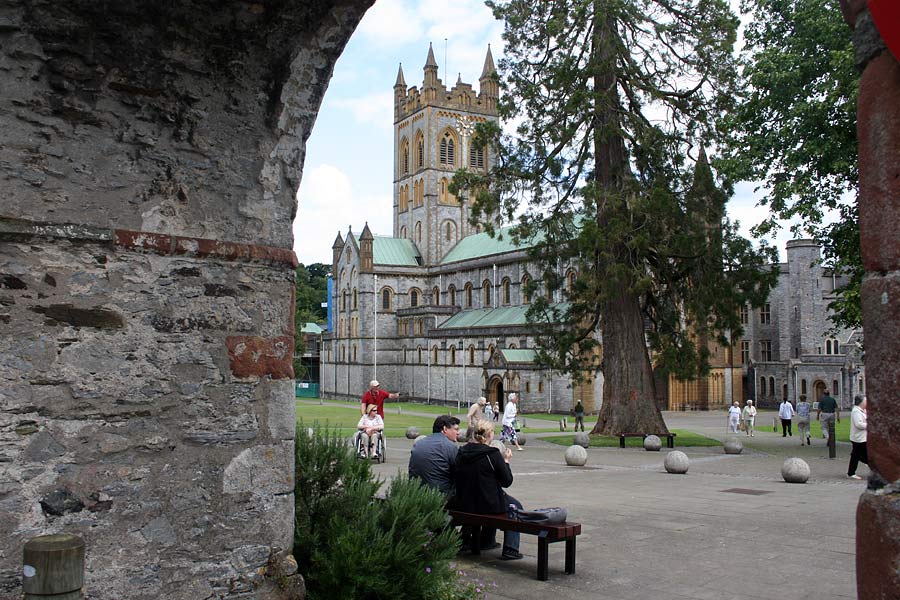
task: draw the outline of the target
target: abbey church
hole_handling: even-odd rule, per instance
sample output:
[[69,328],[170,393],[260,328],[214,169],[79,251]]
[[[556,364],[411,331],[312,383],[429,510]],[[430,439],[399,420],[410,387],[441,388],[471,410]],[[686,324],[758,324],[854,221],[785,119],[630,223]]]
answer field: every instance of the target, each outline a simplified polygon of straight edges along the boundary
[[[580,399],[588,412],[598,411],[602,402],[602,373],[584,383],[574,383],[568,376],[546,370],[535,363],[535,340],[524,318],[530,301],[526,288],[531,278],[526,248],[515,245],[507,234],[491,237],[470,223],[467,201],[450,193],[449,184],[457,168],[486,169],[492,164],[489,150],[471,144],[477,123],[498,120],[499,87],[491,50],[487,51],[477,90],[460,79],[449,90],[439,77],[433,51],[429,47],[421,88],[408,86],[401,66],[394,87],[393,236],[374,236],[366,223],[357,234],[352,228],[334,239],[328,327],[320,351],[320,387],[323,398],[359,398],[371,379],[378,379],[384,388],[414,400],[467,405],[483,395],[503,406],[509,392],[520,394],[520,411],[568,412]],[[691,383],[660,378],[656,384],[660,409],[718,408],[751,396],[774,402],[780,397],[795,399],[800,390],[834,387],[835,398],[864,386],[857,345],[861,332],[828,333],[827,296],[841,282],[809,259],[819,250],[799,241],[788,248],[789,264],[773,265],[782,275],[765,314],[747,314],[745,337],[724,348],[714,348],[711,374]],[[791,302],[810,293],[801,343]],[[560,276],[573,283],[576,274],[563,265]],[[557,293],[551,301],[565,302],[566,286]],[[804,255],[791,261],[792,250]],[[548,293],[538,283],[535,293]],[[807,372],[809,381],[797,375]]]

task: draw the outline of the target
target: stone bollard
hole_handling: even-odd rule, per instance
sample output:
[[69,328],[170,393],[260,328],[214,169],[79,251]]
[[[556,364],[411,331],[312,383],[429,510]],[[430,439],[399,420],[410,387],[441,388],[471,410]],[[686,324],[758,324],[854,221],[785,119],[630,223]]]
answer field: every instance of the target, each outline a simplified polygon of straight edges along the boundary
[[559,422],[559,427],[560,431],[564,431],[566,430],[566,426],[565,419],[560,419]]
[[414,440],[420,435],[419,430],[417,427],[412,426],[407,428],[405,438]]
[[648,451],[660,451],[662,444],[661,440],[658,436],[654,435],[649,435],[644,438],[643,443],[643,447]]
[[83,591],[85,544],[80,537],[69,534],[55,534],[36,537],[26,542],[23,552],[23,584],[24,600],[37,600],[51,597],[55,600],[81,600]]
[[723,445],[724,451],[727,454],[733,454],[731,455],[741,454],[743,449],[743,445],[741,440],[737,438],[732,436],[733,437],[727,437]]
[[690,462],[688,456],[684,453],[678,450],[669,452],[664,460],[664,468],[668,473],[677,474],[684,474],[688,471]]
[[582,446],[576,445],[572,445],[567,448],[564,454],[565,463],[569,466],[583,466],[586,464],[588,456],[587,451]]

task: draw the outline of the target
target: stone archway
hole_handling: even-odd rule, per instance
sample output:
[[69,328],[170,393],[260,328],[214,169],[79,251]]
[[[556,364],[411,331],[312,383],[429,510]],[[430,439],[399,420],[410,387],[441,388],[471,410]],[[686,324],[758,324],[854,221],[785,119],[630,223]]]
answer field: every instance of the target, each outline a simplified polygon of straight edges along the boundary
[[87,545],[86,586],[97,599],[203,598],[241,593],[287,594],[259,575],[291,550],[293,521],[293,387],[292,382],[294,257],[291,228],[307,139],[338,56],[372,0],[159,3],[125,0],[114,3],[20,1],[6,7],[0,32],[0,48],[9,67],[0,73],[0,110],[5,134],[0,156],[0,356],[0,412],[16,438],[5,449],[4,471],[19,484],[3,500],[23,508],[0,520],[0,596],[17,595],[23,537],[63,530],[82,535]]
[[825,392],[827,387],[824,381],[820,380],[816,380],[813,385],[814,393],[814,402],[820,401]]
[[496,402],[501,412],[505,407],[505,398],[503,382],[503,378],[498,375],[494,375],[489,379],[487,389],[487,397],[490,402]]

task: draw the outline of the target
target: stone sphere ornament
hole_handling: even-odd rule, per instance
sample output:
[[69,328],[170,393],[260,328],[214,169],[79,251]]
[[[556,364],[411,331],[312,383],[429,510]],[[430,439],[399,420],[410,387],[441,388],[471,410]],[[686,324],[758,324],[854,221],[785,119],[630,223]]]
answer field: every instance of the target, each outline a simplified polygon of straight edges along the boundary
[[584,432],[577,432],[574,437],[573,443],[584,448],[588,448],[590,444],[590,438],[588,434]]
[[804,460],[795,457],[785,459],[781,471],[783,479],[789,483],[806,483],[811,475],[811,471],[809,466]]
[[428,436],[422,435],[418,435],[420,436],[416,437],[414,441],[413,440],[413,445],[426,438]]
[[565,452],[565,461],[568,466],[584,466],[587,461],[587,451],[581,445],[572,445],[567,448]]
[[725,440],[723,447],[726,454],[735,454],[733,455],[741,454],[743,449],[743,444],[741,440],[735,437],[730,437]]
[[668,453],[664,461],[664,467],[668,473],[677,474],[684,474],[688,472],[690,462],[688,456],[683,452],[677,450]]
[[646,451],[660,451],[662,444],[661,440],[658,436],[654,435],[648,435],[643,441],[643,445]]
[[520,433],[518,434],[517,435],[517,439],[518,443],[522,446],[526,445],[527,441],[527,437]]
[[414,440],[420,436],[419,431],[417,427],[411,427],[407,428],[405,435],[407,439],[412,439]]

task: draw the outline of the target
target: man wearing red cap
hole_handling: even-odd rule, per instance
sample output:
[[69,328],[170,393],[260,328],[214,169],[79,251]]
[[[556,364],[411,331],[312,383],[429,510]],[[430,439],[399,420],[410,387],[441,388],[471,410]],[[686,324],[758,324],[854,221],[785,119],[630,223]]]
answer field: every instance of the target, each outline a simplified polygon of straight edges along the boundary
[[361,401],[361,415],[365,416],[368,404],[374,404],[377,408],[378,415],[384,418],[384,403],[385,399],[397,399],[400,395],[397,393],[389,393],[381,389],[378,380],[372,380],[368,391],[363,394]]

